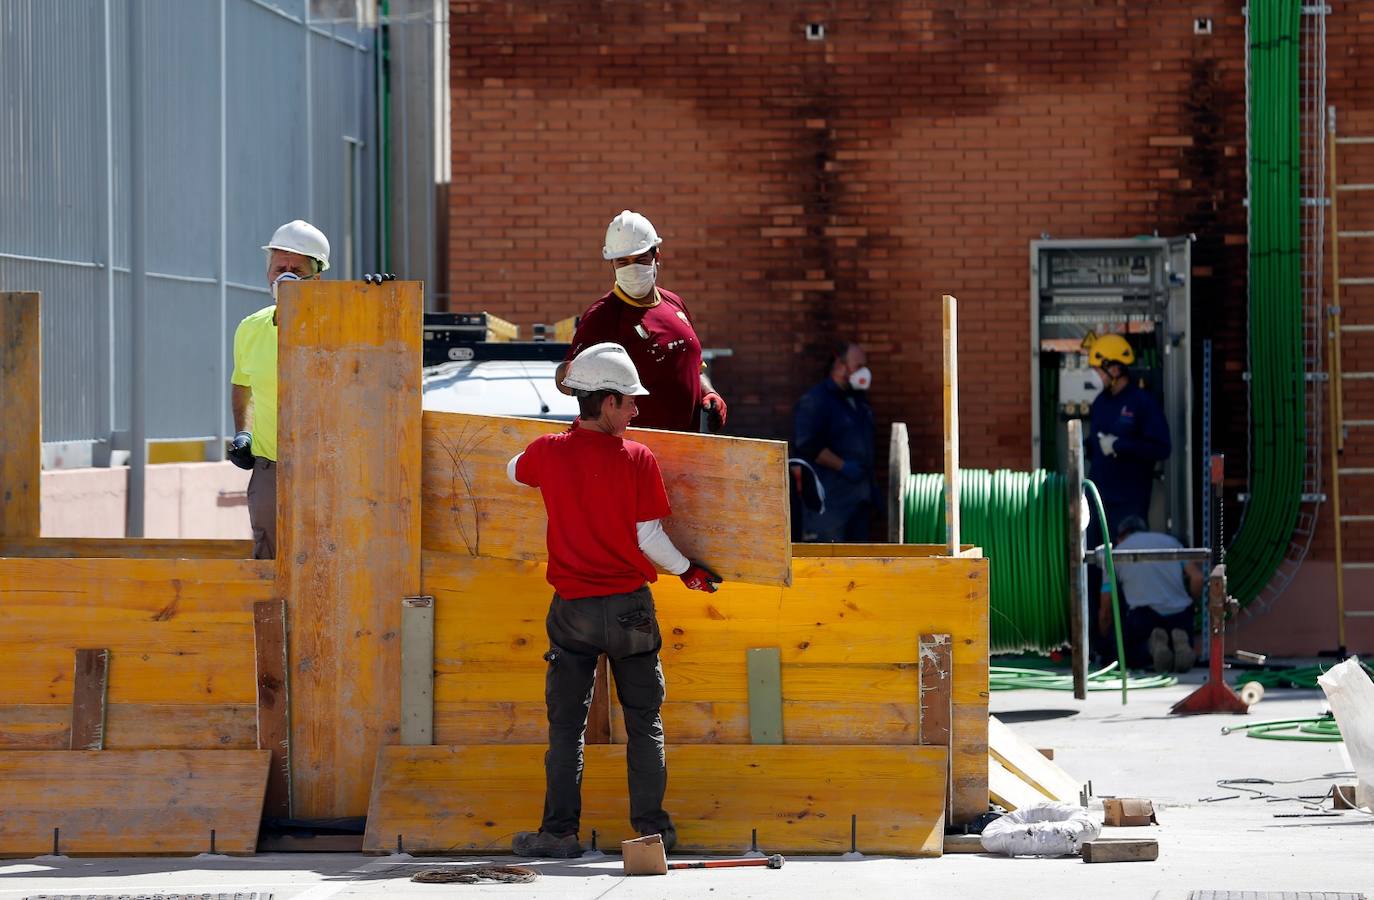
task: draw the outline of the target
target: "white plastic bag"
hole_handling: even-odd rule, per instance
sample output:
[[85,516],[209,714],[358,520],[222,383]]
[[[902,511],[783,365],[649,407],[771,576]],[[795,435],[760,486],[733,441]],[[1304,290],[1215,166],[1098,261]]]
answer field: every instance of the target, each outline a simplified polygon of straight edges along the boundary
[[1047,801],[1019,809],[1001,817],[988,825],[981,834],[982,845],[986,851],[1013,856],[1053,857],[1077,854],[1083,843],[1094,840],[1100,835],[1101,827],[1084,808],[1070,804]]
[[1361,666],[1357,657],[1351,657],[1317,678],[1325,693],[1357,775],[1356,804],[1369,809],[1374,802],[1374,685]]

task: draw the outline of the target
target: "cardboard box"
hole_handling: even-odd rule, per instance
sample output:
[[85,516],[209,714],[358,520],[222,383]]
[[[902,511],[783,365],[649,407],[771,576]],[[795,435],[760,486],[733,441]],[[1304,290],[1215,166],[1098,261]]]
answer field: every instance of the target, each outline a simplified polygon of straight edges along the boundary
[[625,875],[667,875],[666,852],[660,835],[649,835],[637,839],[622,841],[622,860]]
[[1104,808],[1104,826],[1141,826],[1158,824],[1151,801],[1142,799],[1114,798],[1107,798],[1103,800]]

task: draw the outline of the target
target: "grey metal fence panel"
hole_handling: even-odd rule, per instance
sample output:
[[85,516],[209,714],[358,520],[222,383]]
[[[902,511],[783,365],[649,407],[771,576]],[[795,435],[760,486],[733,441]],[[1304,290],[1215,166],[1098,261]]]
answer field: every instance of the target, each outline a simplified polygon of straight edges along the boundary
[[[355,249],[355,270],[375,264],[375,161],[367,141],[375,114],[373,32],[347,20],[348,4],[302,0],[148,0],[143,39],[147,120],[149,364],[149,437],[168,439],[210,436],[230,430],[227,390],[234,328],[243,316],[269,303],[262,246],[278,224],[306,217],[329,235],[337,260],[345,244]],[[130,378],[129,289],[128,41],[127,0],[0,0],[0,290],[38,290],[44,294],[44,441],[104,441],[128,426]],[[316,4],[329,15],[317,24],[307,21]]]

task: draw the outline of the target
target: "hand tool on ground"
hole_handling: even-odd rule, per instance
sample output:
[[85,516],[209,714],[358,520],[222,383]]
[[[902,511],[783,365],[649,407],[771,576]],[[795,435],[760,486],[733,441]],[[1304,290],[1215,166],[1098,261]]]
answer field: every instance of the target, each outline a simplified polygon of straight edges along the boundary
[[669,863],[666,867],[670,870],[739,867],[765,867],[771,869],[780,869],[786,861],[782,855],[775,854],[765,858],[759,857]]

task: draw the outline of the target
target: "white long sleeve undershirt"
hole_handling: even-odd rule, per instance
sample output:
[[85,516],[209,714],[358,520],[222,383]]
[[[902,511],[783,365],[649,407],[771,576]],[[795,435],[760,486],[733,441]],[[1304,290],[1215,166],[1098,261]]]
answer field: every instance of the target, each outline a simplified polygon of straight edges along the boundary
[[[679,575],[687,571],[691,563],[675,546],[662,527],[660,519],[637,523],[636,528],[638,546],[648,559],[660,568],[671,574]],[[516,467],[522,454],[517,454],[507,463],[507,477],[513,484],[527,486],[516,477]]]

